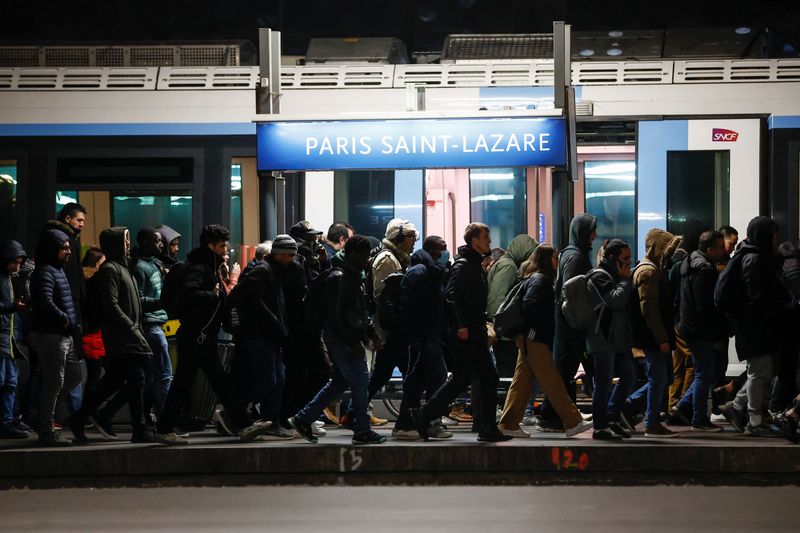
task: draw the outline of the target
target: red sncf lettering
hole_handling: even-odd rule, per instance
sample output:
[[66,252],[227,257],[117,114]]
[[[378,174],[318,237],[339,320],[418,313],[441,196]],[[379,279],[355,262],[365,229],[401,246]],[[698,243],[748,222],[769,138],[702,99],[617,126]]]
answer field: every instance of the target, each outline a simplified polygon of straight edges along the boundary
[[736,142],[740,133],[731,130],[719,128],[714,128],[712,131],[712,142]]

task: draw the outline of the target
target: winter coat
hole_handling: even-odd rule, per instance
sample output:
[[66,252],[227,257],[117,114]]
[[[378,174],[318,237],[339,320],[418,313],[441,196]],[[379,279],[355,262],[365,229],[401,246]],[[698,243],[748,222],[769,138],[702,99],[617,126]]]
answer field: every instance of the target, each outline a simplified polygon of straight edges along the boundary
[[590,327],[587,331],[587,353],[597,352],[629,353],[631,346],[630,312],[637,312],[629,308],[633,287],[630,280],[620,277],[617,272],[616,267],[603,259],[597,267],[605,272],[593,272],[589,276],[604,299],[606,306],[600,318],[600,326],[595,333],[595,327]]
[[307,319],[305,308],[303,302],[307,289],[308,282],[304,268],[297,261],[293,261],[290,265],[282,269],[279,279],[282,289],[286,308],[285,317],[285,322],[289,335],[304,335],[313,331]]
[[444,267],[435,261],[426,250],[418,250],[411,257],[411,267],[406,271],[400,286],[400,298],[401,314],[404,318],[409,342],[425,342],[434,334],[438,334],[442,327],[444,308],[444,297],[442,283],[442,279],[444,275]]
[[58,259],[59,251],[65,242],[69,242],[69,237],[63,231],[52,229],[46,229],[40,236],[35,253],[36,267],[31,277],[32,331],[40,333],[48,333],[66,336],[75,335],[80,336],[80,327],[68,279],[65,274],[63,266]]
[[476,251],[470,246],[464,245],[459,247],[453,266],[450,271],[445,293],[445,299],[450,318],[450,322],[455,330],[468,327],[485,327],[488,292],[487,276],[482,266],[483,255]]
[[235,290],[235,304],[239,315],[240,325],[237,335],[246,338],[267,338],[279,343],[286,339],[287,333],[285,320],[286,310],[283,292],[280,281],[280,265],[261,262],[240,279]]
[[487,277],[489,289],[487,308],[488,319],[492,319],[509,292],[520,279],[519,269],[523,262],[527,260],[538,246],[538,242],[526,234],[516,235],[509,245],[504,255],[492,265]]
[[526,326],[534,331],[534,340],[546,344],[552,352],[555,330],[555,293],[553,284],[547,277],[540,273],[535,273],[524,281],[524,291],[522,303],[522,311]]
[[645,327],[635,329],[634,334],[634,346],[644,349],[657,349],[661,343],[669,343],[674,349],[675,335],[674,299],[667,276],[672,256],[680,243],[681,238],[663,230],[654,228],[649,231],[645,239],[646,253],[645,260],[634,270],[633,283],[638,292],[640,308]]
[[572,220],[570,226],[569,245],[562,250],[560,254],[555,290],[558,304],[561,304],[561,288],[565,282],[579,275],[585,275],[593,268],[589,256],[591,249],[590,237],[597,225],[597,218],[587,214],[578,214]]
[[[226,295],[220,269],[223,259],[219,257],[207,246],[201,246],[192,250],[187,257],[189,265],[185,274],[184,286],[181,292],[184,304],[180,318],[181,326],[178,332],[197,334],[202,330],[210,337],[215,336],[221,324]],[[213,290],[218,282],[220,286],[219,294],[215,296]]]
[[392,274],[397,273],[404,273],[410,264],[411,260],[411,256],[399,248],[393,243],[387,239],[383,239],[382,244],[383,248],[375,257],[372,264],[373,298],[377,308],[376,317],[376,332],[382,339],[386,339],[388,332],[384,330],[380,326],[381,320],[379,315],[381,306],[378,303],[385,284],[385,280]]
[[75,310],[79,323],[82,323],[86,294],[85,279],[81,263],[81,244],[79,234],[69,225],[60,221],[55,220],[47,222],[46,229],[56,229],[61,231],[67,235],[70,241],[71,257],[64,266],[64,271],[69,283]]
[[673,296],[673,307],[676,326],[679,320],[681,287],[681,265],[692,253],[698,249],[700,236],[705,231],[709,229],[699,221],[689,220],[682,225],[681,232],[681,240],[680,244],[673,254],[670,263],[668,275],[668,279],[671,292]]
[[110,356],[144,355],[149,356],[151,351],[142,331],[143,312],[137,284],[129,269],[129,259],[125,251],[124,238],[125,227],[112,227],[101,232],[99,238],[102,251],[106,256],[106,260],[95,275],[98,290],[100,313],[100,327],[106,352]]
[[718,276],[716,265],[710,261],[705,254],[696,249],[680,266],[680,316],[678,326],[678,331],[683,339],[696,339],[713,342],[725,341],[728,337],[726,323],[723,315],[717,309],[714,304],[713,294]]
[[19,296],[15,293],[11,277],[6,268],[7,264],[20,257],[27,258],[27,254],[18,241],[10,240],[0,244],[0,357],[9,357],[13,358],[21,352],[17,342],[21,337],[22,331],[20,317],[16,310],[16,302]]
[[352,346],[369,340],[371,326],[368,315],[368,305],[363,280],[363,272],[346,260],[342,267],[332,269],[324,281],[326,311],[325,316],[325,327],[340,339],[346,346]]
[[337,251],[331,243],[327,239],[322,241],[322,245],[325,250],[328,260],[329,261],[331,261],[334,256],[336,255]]
[[137,284],[142,307],[144,314],[143,323],[163,325],[168,319],[167,313],[164,309],[160,299],[163,282],[161,265],[157,258],[152,257],[146,258],[140,257],[136,262],[134,274]]

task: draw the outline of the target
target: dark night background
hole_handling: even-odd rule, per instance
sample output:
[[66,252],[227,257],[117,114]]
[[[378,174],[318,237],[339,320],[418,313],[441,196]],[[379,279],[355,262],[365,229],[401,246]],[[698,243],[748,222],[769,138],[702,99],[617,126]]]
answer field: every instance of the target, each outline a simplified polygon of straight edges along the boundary
[[445,36],[452,33],[519,33],[552,31],[552,20],[566,20],[575,30],[648,29],[736,26],[769,27],[770,56],[795,56],[800,48],[800,1],[750,0],[722,0],[630,1],[606,2],[582,0],[555,1],[523,0],[306,0],[176,0],[127,2],[103,1],[82,1],[0,0],[0,43],[8,44],[106,41],[165,41],[245,39],[257,44],[257,27],[268,27],[283,31],[283,54],[304,54],[310,37],[391,36],[403,39],[409,51],[439,50]]

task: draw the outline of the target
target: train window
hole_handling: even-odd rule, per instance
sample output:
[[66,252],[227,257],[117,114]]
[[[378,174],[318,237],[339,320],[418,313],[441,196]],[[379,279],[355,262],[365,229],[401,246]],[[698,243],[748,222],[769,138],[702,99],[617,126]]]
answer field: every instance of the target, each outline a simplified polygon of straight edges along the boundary
[[667,230],[675,234],[681,234],[685,222],[690,221],[700,222],[703,226],[716,228],[729,224],[730,174],[730,151],[669,151],[667,155]]
[[[585,161],[584,166],[586,212],[598,218],[596,243],[600,243],[605,239],[620,238],[633,245],[635,241],[635,196],[636,180],[635,176],[636,166],[635,161]],[[597,258],[591,253],[591,260],[594,265]],[[595,245],[595,249],[599,249],[599,245]]]
[[14,237],[16,196],[17,192],[17,166],[16,161],[10,160],[0,160],[0,239],[3,240]]
[[192,198],[189,192],[183,194],[174,192],[170,194],[148,195],[136,192],[126,195],[116,195],[112,197],[112,205],[111,216],[112,226],[124,226],[128,228],[134,241],[139,230],[148,227],[155,227],[162,224],[166,224],[181,234],[179,256],[182,261],[193,245],[192,232]]
[[472,221],[487,224],[491,230],[492,246],[506,248],[514,237],[519,234],[526,233],[526,174],[524,168],[490,168],[488,169],[470,169],[470,215]]
[[[243,243],[243,227],[242,204],[242,164],[231,164],[230,192],[231,198],[229,227],[231,235],[230,240],[231,245],[230,258],[231,256],[230,264],[237,262],[242,263],[242,259],[238,257],[240,247]],[[241,265],[243,269],[245,265]]]
[[56,191],[55,210],[54,217],[57,217],[61,210],[66,204],[71,203],[78,203],[78,192],[73,190],[74,191]]
[[131,184],[192,183],[194,159],[190,158],[60,158],[57,164],[57,183],[64,183],[90,185]]

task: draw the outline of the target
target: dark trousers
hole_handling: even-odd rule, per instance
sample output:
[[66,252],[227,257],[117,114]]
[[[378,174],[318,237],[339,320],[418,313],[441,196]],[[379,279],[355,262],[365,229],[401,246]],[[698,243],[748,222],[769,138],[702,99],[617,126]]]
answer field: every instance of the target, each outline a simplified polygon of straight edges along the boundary
[[496,398],[499,377],[488,348],[488,338],[484,323],[469,327],[469,335],[466,341],[459,340],[455,337],[450,340],[450,347],[452,354],[452,361],[451,374],[446,381],[429,399],[420,412],[420,419],[430,421],[447,414],[450,404],[470,383],[473,372],[478,375],[482,399],[480,408],[481,432],[487,432],[496,431],[495,413],[496,409],[496,402],[486,400]]
[[372,370],[368,390],[368,396],[370,400],[388,383],[392,376],[394,369],[398,368],[405,377],[409,364],[409,346],[407,342],[403,340],[398,336],[390,333],[387,338],[385,343],[381,350],[376,354],[375,366]]
[[439,389],[447,378],[447,370],[445,366],[443,351],[443,341],[437,336],[433,336],[422,343],[411,345],[411,354],[415,359],[410,367],[403,384],[403,396],[396,425],[397,429],[413,429],[413,421],[410,410],[419,408],[423,392],[427,390],[430,395]]
[[778,367],[776,376],[771,393],[769,410],[775,412],[781,412],[791,405],[798,392],[797,374],[798,364],[798,359],[800,350],[795,343],[784,340],[778,354]]
[[259,402],[261,419],[277,423],[280,417],[281,402],[285,380],[285,370],[280,346],[270,339],[262,338],[243,337],[236,339],[236,351],[231,368],[231,375],[237,390],[246,402]]
[[[576,330],[569,327],[559,309],[556,309],[555,334],[553,350],[553,356],[557,369],[572,400],[575,404],[577,391],[575,381],[575,377],[586,349],[586,341],[585,332]],[[561,420],[550,402],[545,398],[542,407],[541,419],[555,425],[561,424]]]
[[331,363],[320,333],[292,333],[285,344],[284,357],[285,379],[281,409],[281,420],[291,417],[312,400],[325,385],[331,377]]
[[498,339],[493,348],[497,370],[500,378],[513,378],[516,366],[518,354],[518,348],[514,340],[504,339]]
[[223,368],[218,354],[217,341],[217,331],[209,331],[203,343],[197,344],[198,331],[185,331],[181,327],[177,334],[178,361],[172,385],[169,391],[162,415],[157,424],[158,433],[168,433],[173,431],[183,405],[188,403],[194,379],[198,371],[203,371],[213,391],[224,407],[227,415],[237,430],[243,429],[250,424],[250,418],[240,397],[232,384],[230,377]]
[[108,359],[106,371],[91,394],[83,398],[82,406],[74,415],[77,420],[84,420],[95,413],[100,405],[114,395],[123,398],[128,403],[131,417],[131,424],[135,432],[143,430],[145,425],[143,401],[143,394],[145,382],[145,372],[149,364],[149,357],[144,355],[117,354],[119,355],[107,355]]
[[85,359],[87,374],[86,382],[84,385],[84,398],[92,395],[100,381],[107,358],[108,357],[104,356],[99,359]]

